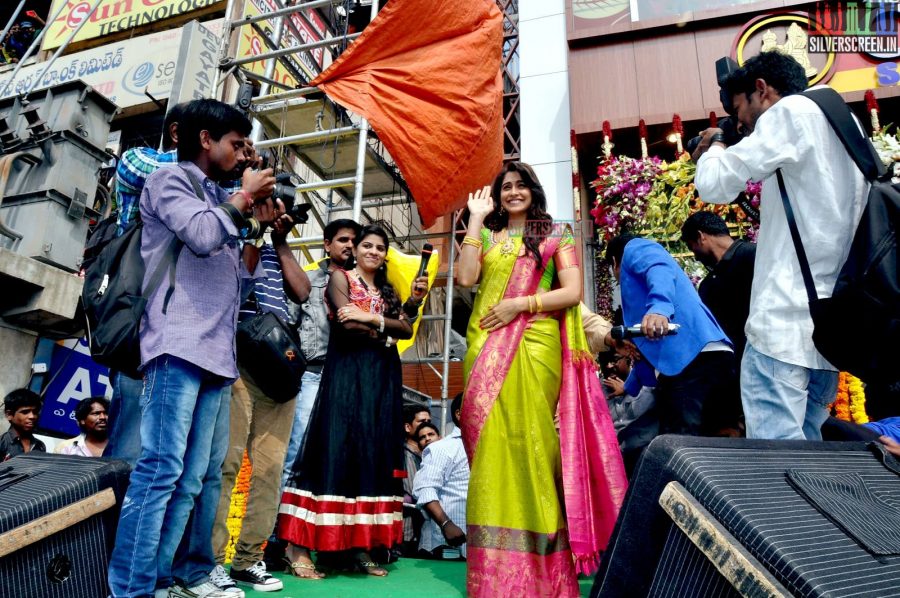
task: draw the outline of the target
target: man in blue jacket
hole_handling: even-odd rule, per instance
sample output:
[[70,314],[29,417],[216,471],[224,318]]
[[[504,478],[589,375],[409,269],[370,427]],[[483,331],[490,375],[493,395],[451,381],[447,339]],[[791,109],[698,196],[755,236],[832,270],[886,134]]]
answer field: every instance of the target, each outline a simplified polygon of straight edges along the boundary
[[[642,385],[651,386],[655,385],[661,434],[714,435],[727,423],[722,421],[722,402],[727,396],[725,385],[734,374],[734,360],[733,345],[699,297],[688,277],[663,247],[656,242],[625,234],[615,238],[609,244],[606,255],[620,284],[624,324],[628,326],[640,324],[644,336],[633,339],[642,357],[634,366],[625,384],[626,393],[636,397]],[[681,325],[677,334],[669,334],[669,323]]]

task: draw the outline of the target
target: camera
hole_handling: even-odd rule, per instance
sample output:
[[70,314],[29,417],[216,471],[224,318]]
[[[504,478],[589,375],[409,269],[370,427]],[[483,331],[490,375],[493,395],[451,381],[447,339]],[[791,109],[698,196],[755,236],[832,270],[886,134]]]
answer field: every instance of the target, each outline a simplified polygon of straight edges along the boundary
[[[717,127],[722,130],[724,138],[723,142],[729,147],[739,142],[744,137],[739,128],[738,123],[735,117],[731,116],[719,119]],[[699,135],[686,141],[685,148],[689,154],[693,154],[702,139]]]
[[[740,68],[736,61],[728,57],[722,57],[715,62],[717,82],[720,88],[719,93],[720,101],[725,112],[732,115],[718,120],[718,127],[723,130],[724,142],[728,147],[742,140],[743,134],[734,115],[734,108],[731,95],[725,88],[725,84],[729,76],[735,71]],[[687,141],[685,145],[688,152],[692,155],[702,138],[698,136]]]
[[306,203],[296,204],[296,187],[300,181],[293,175],[289,173],[281,173],[276,175],[276,182],[272,197],[274,201],[280,199],[283,203],[287,214],[290,215],[295,224],[305,224],[309,219],[309,212],[312,207],[311,204]]

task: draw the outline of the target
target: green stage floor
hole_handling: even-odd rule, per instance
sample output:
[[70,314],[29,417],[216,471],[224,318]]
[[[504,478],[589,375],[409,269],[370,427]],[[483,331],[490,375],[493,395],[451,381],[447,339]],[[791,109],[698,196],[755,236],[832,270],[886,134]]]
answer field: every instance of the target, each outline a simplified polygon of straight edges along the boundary
[[[464,562],[447,562],[411,559],[403,559],[387,567],[390,573],[386,578],[379,578],[358,573],[336,573],[321,581],[294,578],[287,574],[274,572],[273,574],[284,582],[284,590],[267,593],[245,590],[247,598],[353,598],[358,597],[391,598],[458,598],[465,595],[465,577],[466,571]],[[591,587],[592,579],[580,579],[581,595],[587,598]]]

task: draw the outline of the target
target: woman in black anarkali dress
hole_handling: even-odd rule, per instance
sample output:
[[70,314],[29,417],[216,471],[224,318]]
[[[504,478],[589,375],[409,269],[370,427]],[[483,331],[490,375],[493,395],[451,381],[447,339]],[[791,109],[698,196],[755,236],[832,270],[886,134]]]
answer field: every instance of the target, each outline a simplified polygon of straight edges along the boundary
[[330,278],[327,294],[332,319],[330,340],[317,399],[311,417],[304,446],[297,459],[283,495],[278,518],[278,536],[290,542],[287,552],[290,572],[299,577],[317,579],[325,576],[314,567],[308,551],[349,552],[355,569],[373,575],[386,576],[387,571],[375,563],[368,552],[374,548],[394,546],[402,541],[402,478],[405,474],[402,446],[403,439],[401,362],[395,345],[396,339],[412,337],[411,322],[428,287],[425,276],[413,282],[411,297],[402,307],[396,293],[387,281],[384,261],[388,245],[387,234],[377,226],[366,226],[358,238],[354,250],[356,267],[350,271],[337,270]]

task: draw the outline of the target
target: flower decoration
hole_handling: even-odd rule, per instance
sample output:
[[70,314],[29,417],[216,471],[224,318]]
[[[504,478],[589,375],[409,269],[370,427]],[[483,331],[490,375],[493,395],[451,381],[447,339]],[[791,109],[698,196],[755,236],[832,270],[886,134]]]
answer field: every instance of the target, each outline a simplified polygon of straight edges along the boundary
[[875,136],[880,132],[879,114],[879,107],[873,91],[872,89],[865,91],[865,99],[867,110],[870,116],[872,129]]
[[660,170],[661,161],[657,158],[637,159],[621,156],[602,162],[598,168],[598,178],[590,184],[597,191],[597,198],[591,214],[602,235],[602,239],[606,241],[626,230],[637,230],[642,227],[646,208],[646,199]]
[[240,470],[236,478],[234,488],[232,492],[229,510],[226,522],[226,526],[229,532],[229,540],[225,550],[225,562],[231,562],[235,553],[235,545],[240,533],[247,506],[247,497],[249,492],[252,467],[247,454],[245,450]]
[[848,372],[839,372],[838,386],[835,401],[828,407],[837,419],[859,424],[867,423],[869,419],[865,411],[865,394],[862,381]]
[[641,152],[641,158],[645,160],[648,156],[648,151],[647,138],[648,134],[647,127],[645,123],[644,119],[640,119],[638,127],[639,133]]

